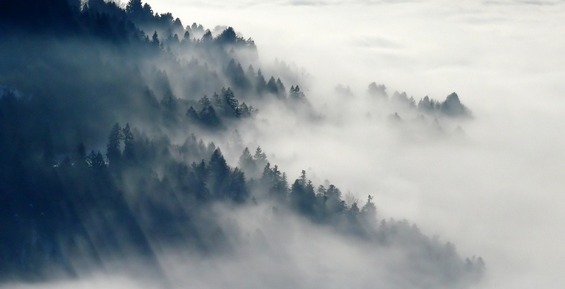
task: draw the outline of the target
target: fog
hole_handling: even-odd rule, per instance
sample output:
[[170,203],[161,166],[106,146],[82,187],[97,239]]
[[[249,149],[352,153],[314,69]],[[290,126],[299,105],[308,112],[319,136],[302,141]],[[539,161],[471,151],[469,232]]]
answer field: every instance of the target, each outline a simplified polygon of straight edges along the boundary
[[[303,109],[277,101],[259,103],[259,113],[238,123],[237,135],[231,127],[218,135],[194,129],[220,146],[230,166],[236,166],[243,147],[262,147],[271,163],[287,173],[291,184],[304,169],[315,186],[331,183],[362,205],[370,193],[376,206],[378,220],[393,218],[416,224],[426,237],[415,240],[416,233],[398,241],[413,242],[415,254],[408,243],[385,248],[338,232],[335,228],[313,224],[270,203],[248,204],[238,208],[217,206],[209,217],[222,228],[228,250],[207,256],[187,248],[163,247],[148,238],[162,275],[142,263],[107,265],[105,273],[88,273],[73,281],[51,279],[48,283],[2,284],[0,288],[247,288],[437,288],[444,284],[441,269],[449,268],[450,258],[432,260],[429,273],[420,271],[419,249],[430,242],[453,243],[462,257],[480,256],[486,261],[486,274],[477,288],[546,288],[565,283],[562,244],[565,222],[563,187],[565,137],[560,134],[565,123],[564,40],[565,1],[468,1],[462,4],[439,0],[421,1],[229,1],[156,0],[149,2],[156,12],[171,12],[186,25],[196,21],[211,29],[218,25],[233,26],[244,38],[253,37],[265,76],[280,76],[288,87],[299,83],[311,106]],[[454,91],[473,115],[462,119],[434,113],[420,118],[415,109],[377,100],[366,92],[372,81],[386,85],[389,97],[397,90],[418,101],[425,96],[441,101]],[[170,90],[154,88],[159,95],[172,90],[182,100],[181,90],[202,92],[185,84],[172,62],[161,61],[162,69],[170,73]],[[184,127],[166,132],[175,144],[181,144],[186,137]],[[150,125],[140,121],[137,128],[149,134],[160,135],[160,122]],[[284,60],[296,73],[292,75],[275,62]],[[351,96],[336,91],[337,85],[350,88]],[[115,120],[104,119],[103,129]],[[116,118],[128,122],[127,114]],[[175,203],[175,195],[164,204]]]
[[488,275],[480,288],[512,288],[551,287],[565,283],[562,245],[565,214],[561,208],[565,200],[561,195],[565,182],[562,177],[565,160],[563,130],[565,101],[562,97],[565,90],[563,66],[565,62],[564,24],[565,8],[564,1],[469,1],[460,4],[449,1],[274,1],[270,2],[232,1],[228,4],[217,1],[160,1],[153,3],[156,10],[174,10],[184,21],[231,25],[244,34],[253,37],[259,48],[261,60],[267,62],[278,58],[304,67],[315,78],[307,94],[311,102],[328,105],[330,111],[338,111],[330,93],[337,84],[349,85],[361,100],[370,81],[386,84],[390,94],[395,90],[404,91],[418,99],[426,95],[442,100],[453,91],[457,92],[465,105],[473,111],[474,119],[464,124],[465,137],[435,139],[414,137],[415,132],[405,134],[357,115],[343,114],[342,121],[308,125],[271,117],[258,128],[257,141],[269,153],[269,158],[291,174],[306,168],[319,182],[328,179],[340,187],[361,197],[369,193],[374,195],[380,215],[416,221],[424,231],[454,241],[462,255],[478,254],[486,258]]
[[[443,286],[442,274],[427,264],[423,267],[413,264],[422,261],[415,257],[414,252],[403,246],[375,246],[363,240],[338,234],[330,228],[312,224],[288,211],[273,212],[273,203],[264,205],[253,205],[237,209],[219,206],[214,209],[219,214],[223,228],[230,228],[226,232],[230,239],[228,246],[234,246],[237,250],[213,256],[203,256],[195,252],[176,248],[164,248],[159,255],[159,263],[164,272],[162,276],[155,274],[148,274],[150,269],[136,262],[131,264],[123,263],[113,271],[109,269],[103,273],[90,273],[73,280],[53,280],[36,284],[23,285],[15,283],[9,283],[0,288],[98,288],[102,286],[106,288],[234,288],[342,288],[346,287],[359,288],[466,288],[464,280],[461,284],[455,283],[448,287]],[[410,240],[404,236],[404,242],[418,246],[419,240]],[[448,266],[440,270],[449,270]]]

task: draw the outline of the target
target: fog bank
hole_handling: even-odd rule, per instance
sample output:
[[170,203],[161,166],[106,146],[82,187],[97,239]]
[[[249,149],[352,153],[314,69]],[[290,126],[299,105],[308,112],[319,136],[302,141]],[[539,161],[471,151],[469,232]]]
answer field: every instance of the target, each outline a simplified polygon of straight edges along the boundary
[[176,9],[183,20],[232,25],[256,40],[263,61],[283,59],[305,67],[314,77],[314,84],[307,94],[313,103],[335,105],[326,93],[338,84],[348,85],[361,97],[370,81],[386,84],[391,94],[394,90],[404,91],[418,99],[426,95],[440,100],[455,90],[476,118],[464,126],[465,136],[461,139],[413,141],[382,125],[378,125],[357,115],[345,114],[341,124],[305,125],[273,120],[261,132],[280,127],[276,134],[259,135],[257,140],[267,152],[277,152],[269,158],[288,171],[298,173],[300,168],[307,168],[320,180],[329,179],[343,189],[360,195],[373,193],[381,215],[416,220],[428,233],[436,233],[455,242],[464,253],[478,253],[487,260],[489,276],[483,288],[511,287],[515,288],[548,287],[564,283],[561,262],[565,257],[560,245],[565,217],[559,205],[564,202],[561,192],[565,184],[561,177],[565,155],[562,150],[565,140],[561,136],[565,90],[563,66],[565,62],[563,39],[565,7],[560,1],[511,1],[454,3],[446,1],[427,1],[379,2],[353,1],[336,3],[331,1],[267,2],[239,1],[218,9],[219,2],[205,5],[190,1],[160,1],[154,6],[163,10]]

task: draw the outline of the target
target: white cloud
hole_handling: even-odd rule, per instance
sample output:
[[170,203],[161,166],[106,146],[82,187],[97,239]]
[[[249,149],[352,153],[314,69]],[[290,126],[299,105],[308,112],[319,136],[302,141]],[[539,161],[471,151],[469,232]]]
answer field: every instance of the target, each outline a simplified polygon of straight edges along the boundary
[[[416,222],[429,235],[437,234],[455,243],[463,255],[479,254],[485,258],[489,275],[482,288],[553,288],[557,284],[565,284],[562,243],[565,224],[564,195],[565,138],[563,134],[565,119],[565,40],[565,8],[562,1],[433,1],[397,2],[347,1],[255,1],[194,1],[160,0],[149,3],[159,12],[172,11],[186,23],[199,22],[207,26],[230,25],[257,42],[261,58],[266,64],[277,58],[303,65],[315,78],[307,97],[329,117],[315,124],[289,119],[289,115],[273,107],[262,110],[255,130],[240,131],[244,138],[260,144],[272,160],[294,178],[305,168],[318,185],[328,178],[345,192],[351,191],[363,199],[366,194],[374,194],[380,215]],[[427,95],[441,100],[455,90],[475,115],[475,120],[463,124],[466,134],[463,138],[434,138],[415,130],[393,128],[384,121],[375,106],[363,99],[366,86],[371,80],[386,84],[390,91],[404,90],[417,99]],[[212,271],[200,271],[218,266],[225,272],[232,270],[243,274],[240,263],[211,264],[189,263],[189,275],[209,280],[219,287],[233,281],[234,276],[214,276]],[[291,244],[311,254],[313,249],[325,250],[340,249],[331,261],[363,255],[357,249],[344,246],[340,238],[317,248],[318,234],[313,239]],[[330,267],[316,263],[314,257],[295,264],[286,274],[308,274],[301,266],[311,266],[334,272],[341,270],[362,271],[356,267]],[[331,91],[339,83],[349,85],[358,96],[348,105],[340,105]],[[306,283],[318,280],[326,270],[303,276]],[[116,288],[137,288],[130,281],[116,280]],[[257,267],[265,262],[260,255],[250,255]],[[346,277],[335,284],[348,284]],[[262,273],[270,277],[269,266]],[[351,278],[351,282],[371,279],[365,279]]]
[[[563,135],[565,80],[564,1],[472,1],[458,2],[437,0],[394,4],[356,5],[364,1],[343,2],[339,5],[286,5],[282,2],[268,2],[243,9],[229,8],[222,10],[192,9],[188,3],[175,9],[183,20],[231,25],[256,40],[263,61],[270,61],[276,57],[302,65],[316,78],[309,96],[318,106],[326,105],[332,118],[338,116],[338,108],[346,111],[329,123],[301,127],[301,123],[283,123],[272,117],[258,131],[257,140],[270,155],[271,159],[295,177],[301,168],[308,169],[318,182],[328,178],[346,191],[375,195],[379,210],[388,216],[411,219],[431,234],[437,233],[455,242],[464,254],[479,254],[486,258],[489,274],[484,288],[546,288],[565,283],[562,245],[565,214],[559,204],[565,204],[563,172],[565,139]],[[336,106],[328,93],[338,84],[351,85],[352,90],[361,96],[370,80],[386,84],[390,91],[405,90],[417,99],[426,95],[441,99],[455,90],[477,118],[465,126],[466,140],[409,141],[388,128],[355,112],[368,107],[360,100],[349,109]],[[159,1],[159,9],[178,7],[169,1]],[[261,117],[267,117],[276,113],[267,111]]]

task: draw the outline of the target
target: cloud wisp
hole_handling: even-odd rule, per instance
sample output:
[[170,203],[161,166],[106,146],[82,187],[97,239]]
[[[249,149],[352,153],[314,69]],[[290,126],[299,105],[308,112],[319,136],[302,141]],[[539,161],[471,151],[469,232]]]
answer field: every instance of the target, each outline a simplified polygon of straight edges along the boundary
[[[24,51],[35,51],[38,42],[44,49],[37,59],[50,59],[50,66],[38,60],[33,67],[16,65],[27,53],[4,63],[50,76],[30,81],[4,66],[1,80],[51,101],[29,103],[23,92],[11,93],[2,85],[2,108],[17,107],[42,112],[24,123],[41,124],[40,115],[62,124],[53,143],[22,129],[21,136],[58,152],[68,152],[78,137],[94,148],[107,146],[107,161],[100,153],[87,155],[83,144],[70,157],[83,161],[77,165],[67,159],[47,168],[57,171],[56,193],[77,187],[72,176],[85,176],[85,190],[115,193],[100,198],[60,194],[61,202],[45,202],[40,209],[23,202],[31,234],[49,238],[47,230],[36,230],[36,224],[52,224],[39,216],[61,204],[70,208],[92,202],[92,207],[63,215],[65,220],[82,218],[85,228],[56,224],[59,231],[69,227],[79,241],[89,240],[93,244],[57,249],[49,242],[30,242],[29,247],[53,259],[86,251],[118,276],[76,273],[81,279],[37,284],[5,284],[6,288],[90,288],[97,286],[128,288],[223,288],[228,287],[271,288],[375,288],[466,287],[455,278],[473,270],[473,263],[459,256],[481,255],[487,263],[486,277],[478,288],[544,288],[564,283],[561,244],[565,215],[561,209],[565,137],[561,137],[565,91],[563,5],[537,5],[543,2],[457,3],[441,0],[389,2],[281,1],[257,4],[253,1],[236,1],[220,10],[217,3],[162,1],[151,3],[158,12],[172,11],[186,23],[201,22],[209,27],[220,25],[213,33],[196,24],[187,29],[167,14],[161,17],[174,25],[157,30],[148,24],[148,38],[136,39],[139,50],[125,57],[114,43],[30,39],[22,43],[16,36],[1,44],[2,55],[10,55],[18,42]],[[260,174],[283,180],[296,211],[269,202]],[[255,175],[235,168],[243,147],[260,147],[266,152]],[[348,213],[324,223],[322,218],[332,206],[332,195],[346,196]],[[145,253],[145,259],[134,261],[138,268],[104,259],[119,250]],[[24,121],[17,109],[4,109],[0,115],[16,124]],[[80,113],[100,119],[78,129],[75,121]],[[146,163],[121,174],[119,166],[131,168],[136,152]],[[69,80],[46,72],[58,65],[66,69]],[[41,162],[52,150],[29,155],[28,163]],[[103,135],[114,122],[131,122],[135,130],[116,124],[107,139]],[[209,198],[233,201],[232,205],[210,205]],[[356,216],[371,216],[379,222],[369,226]],[[163,241],[191,243],[193,247],[179,248]],[[6,136],[1,133],[4,147],[17,148]],[[308,73],[296,73],[295,66],[275,59],[296,63]],[[307,192],[314,197],[303,202],[298,192]],[[200,142],[191,133],[196,133],[215,144]],[[53,271],[73,266],[61,261]],[[75,94],[98,102],[82,103]],[[49,129],[39,124],[37,131],[48,135]],[[12,187],[27,188],[18,178]],[[170,27],[180,32],[164,37]],[[139,144],[135,151],[131,146],[134,135]],[[121,234],[107,237],[111,227]],[[2,247],[2,256],[13,256]],[[53,110],[40,110],[45,103]],[[233,89],[220,89],[228,83]],[[16,213],[7,217],[19,220]]]
[[[360,98],[370,81],[385,83],[390,90],[405,90],[417,99],[427,95],[440,99],[453,91],[457,91],[465,104],[474,111],[475,120],[464,126],[466,135],[463,141],[413,142],[401,140],[391,131],[366,118],[367,106],[363,113],[342,113],[341,118],[332,113],[328,125],[273,124],[256,136],[267,152],[272,152],[271,159],[282,167],[297,174],[300,168],[308,168],[321,181],[328,178],[344,189],[363,194],[374,193],[383,214],[417,220],[425,229],[454,240],[464,252],[481,253],[489,265],[489,279],[484,288],[542,286],[563,283],[558,260],[564,257],[558,250],[563,217],[557,205],[563,183],[559,177],[564,156],[560,148],[564,142],[558,124],[563,122],[563,101],[560,97],[565,89],[560,80],[564,77],[561,67],[565,60],[561,52],[565,47],[562,38],[564,9],[558,2],[542,3],[505,2],[498,5],[477,2],[456,4],[443,1],[422,1],[388,6],[376,5],[372,8],[343,5],[338,8],[328,6],[318,7],[315,14],[307,7],[269,9],[269,19],[261,17],[263,9],[227,12],[239,16],[221,15],[214,19],[230,23],[253,35],[260,47],[264,47],[263,59],[275,58],[290,59],[306,67],[319,85],[308,94],[313,102],[338,110],[328,93],[338,84],[348,85]],[[363,51],[351,44],[366,43],[365,39],[393,39],[402,46],[378,50]],[[187,9],[185,18],[198,18]],[[264,23],[260,30],[251,23]],[[278,23],[285,23],[285,29],[277,28]],[[264,133],[271,130],[277,131],[276,135]]]

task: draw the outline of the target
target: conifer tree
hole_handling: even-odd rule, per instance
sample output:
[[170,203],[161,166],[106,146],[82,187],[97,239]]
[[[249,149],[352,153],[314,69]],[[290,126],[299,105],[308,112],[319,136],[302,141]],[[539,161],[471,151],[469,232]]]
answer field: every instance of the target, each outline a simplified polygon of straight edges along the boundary
[[114,167],[114,168],[119,166],[122,160],[122,156],[121,143],[123,139],[123,134],[120,126],[117,122],[112,128],[108,138],[107,148],[106,155],[110,164],[110,167]]

